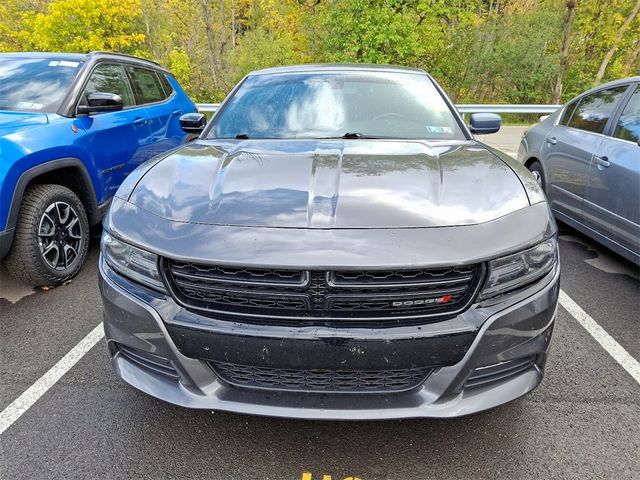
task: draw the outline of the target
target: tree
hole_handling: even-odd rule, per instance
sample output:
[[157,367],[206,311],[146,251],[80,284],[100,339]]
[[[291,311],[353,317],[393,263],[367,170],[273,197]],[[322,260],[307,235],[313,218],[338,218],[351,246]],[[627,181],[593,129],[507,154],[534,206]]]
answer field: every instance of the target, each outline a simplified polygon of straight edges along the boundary
[[377,63],[413,64],[425,49],[425,45],[421,40],[419,25],[420,19],[416,11],[400,1],[388,0],[343,0],[330,3],[322,19],[325,29],[319,44],[322,48],[321,57],[327,61]]
[[31,50],[73,51],[112,50],[151,58],[170,69],[194,100],[206,102],[221,100],[239,79],[254,69],[286,64],[314,62],[351,62],[390,63],[423,68],[433,75],[457,102],[557,103],[590,87],[595,79],[605,81],[638,72],[640,59],[640,0],[419,0],[0,0],[0,51]]
[[25,16],[30,15],[44,11],[46,6],[46,0],[0,0],[0,52],[7,52],[23,50],[29,46],[28,40],[29,36],[25,29]]
[[309,50],[307,26],[303,24],[306,13],[308,21],[313,14],[313,4],[309,7],[300,4],[298,0],[259,0],[249,8],[239,9],[239,13],[245,12],[244,20],[239,25],[243,33],[237,41],[236,47],[229,52],[229,70],[234,82],[240,79],[252,70],[274,66],[291,64],[304,63],[312,60]]
[[640,71],[638,64],[640,57],[640,36],[636,41],[633,49],[629,56],[628,60],[625,63],[625,67],[623,71],[625,76],[629,75],[633,70],[635,66],[636,71]]
[[561,100],[563,85],[563,79],[569,60],[569,52],[572,26],[576,8],[576,0],[568,0],[565,2],[566,12],[563,29],[563,39],[558,74],[554,90],[552,102],[554,104],[558,104]]
[[605,71],[608,65],[616,51],[625,33],[640,11],[640,0],[637,0],[635,6],[632,10],[619,29],[617,34],[611,46],[605,55],[599,68],[595,78],[595,83],[596,85],[600,84],[605,73]]
[[133,53],[144,42],[145,36],[141,31],[141,0],[52,0],[47,6],[44,12],[25,16],[25,24],[30,31],[23,32],[22,38],[24,43],[37,50],[72,52],[87,52],[93,50],[103,50]]

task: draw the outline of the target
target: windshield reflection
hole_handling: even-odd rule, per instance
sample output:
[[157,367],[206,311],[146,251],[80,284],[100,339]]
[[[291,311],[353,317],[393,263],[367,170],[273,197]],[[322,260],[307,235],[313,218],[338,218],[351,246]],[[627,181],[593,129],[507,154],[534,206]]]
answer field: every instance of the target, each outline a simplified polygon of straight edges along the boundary
[[49,58],[35,58],[4,56],[0,55],[0,110],[53,112],[57,110],[80,69],[82,62]]
[[427,76],[423,74],[413,73],[353,71],[354,72],[295,73],[275,75],[257,75],[248,77],[220,113],[210,134],[210,138],[235,138],[239,135],[253,139],[278,138],[340,138],[351,134],[351,138],[364,137],[375,137],[409,139],[466,139],[444,99]]

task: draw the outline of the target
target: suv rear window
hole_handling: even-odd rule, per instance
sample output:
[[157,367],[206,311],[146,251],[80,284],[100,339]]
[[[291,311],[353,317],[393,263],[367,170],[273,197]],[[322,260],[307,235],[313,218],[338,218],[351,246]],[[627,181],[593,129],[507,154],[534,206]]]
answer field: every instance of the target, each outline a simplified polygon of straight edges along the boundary
[[159,73],[158,72],[158,76],[163,86],[165,93],[166,97],[170,97],[173,92],[173,87],[169,81],[165,74]]
[[137,104],[139,105],[159,102],[168,97],[159,78],[155,71],[143,68],[127,66],[126,69],[131,81],[131,84]]
[[628,87],[625,86],[599,91],[587,96],[583,97],[570,120],[569,126],[575,128],[596,133],[603,133],[605,127],[613,111]]

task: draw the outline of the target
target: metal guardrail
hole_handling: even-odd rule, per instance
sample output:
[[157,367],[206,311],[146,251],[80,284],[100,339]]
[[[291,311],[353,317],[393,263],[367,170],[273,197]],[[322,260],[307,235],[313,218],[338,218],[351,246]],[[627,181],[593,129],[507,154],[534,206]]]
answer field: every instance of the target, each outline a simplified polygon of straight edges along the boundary
[[214,112],[219,108],[220,104],[218,103],[198,103],[197,102],[196,107],[200,112],[209,112],[213,113]]
[[549,105],[527,104],[458,104],[456,107],[460,113],[505,113],[528,114],[551,114],[563,105]]
[[[548,105],[526,104],[514,105],[516,104],[459,104],[455,106],[461,114],[472,113],[499,113],[534,114],[551,114],[563,105]],[[199,103],[195,105],[200,112],[214,112],[219,108],[220,103]]]

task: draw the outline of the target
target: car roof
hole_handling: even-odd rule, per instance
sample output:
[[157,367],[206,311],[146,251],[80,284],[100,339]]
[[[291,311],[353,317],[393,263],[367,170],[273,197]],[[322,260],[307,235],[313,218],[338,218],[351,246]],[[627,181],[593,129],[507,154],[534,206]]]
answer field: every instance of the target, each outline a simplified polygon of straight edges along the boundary
[[262,69],[251,72],[249,76],[288,73],[301,73],[331,71],[379,71],[401,73],[409,73],[427,75],[424,70],[416,68],[392,65],[370,64],[341,64],[306,64],[277,67]]
[[588,90],[574,97],[572,100],[576,99],[594,92],[613,87],[626,85],[637,82],[640,82],[640,76],[632,76],[634,77],[629,77],[612,81],[604,84],[599,85]]
[[82,62],[87,61],[89,57],[87,54],[70,53],[42,52],[13,52],[11,53],[0,53],[0,57],[27,58],[41,58],[45,59],[49,58],[59,60],[65,60]]
[[86,54],[76,53],[50,52],[26,52],[4,53],[0,53],[0,58],[4,57],[25,58],[37,58],[63,60],[71,61],[84,62],[101,59],[110,59],[134,63],[150,68],[162,70],[168,72],[165,68],[155,62],[130,55],[112,52],[94,51]]

